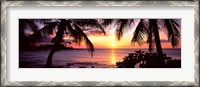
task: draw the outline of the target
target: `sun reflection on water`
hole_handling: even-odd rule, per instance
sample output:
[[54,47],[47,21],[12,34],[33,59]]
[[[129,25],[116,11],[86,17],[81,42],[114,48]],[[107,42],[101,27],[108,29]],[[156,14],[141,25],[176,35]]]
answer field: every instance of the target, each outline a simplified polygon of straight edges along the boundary
[[110,56],[111,60],[111,64],[115,65],[116,63],[116,56],[114,48],[111,52],[111,58]]

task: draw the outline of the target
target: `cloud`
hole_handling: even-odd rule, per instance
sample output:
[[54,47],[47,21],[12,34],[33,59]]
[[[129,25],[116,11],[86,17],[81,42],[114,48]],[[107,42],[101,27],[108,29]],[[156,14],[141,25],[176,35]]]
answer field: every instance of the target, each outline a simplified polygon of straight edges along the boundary
[[163,43],[169,43],[171,41],[167,40],[160,40],[162,44]]

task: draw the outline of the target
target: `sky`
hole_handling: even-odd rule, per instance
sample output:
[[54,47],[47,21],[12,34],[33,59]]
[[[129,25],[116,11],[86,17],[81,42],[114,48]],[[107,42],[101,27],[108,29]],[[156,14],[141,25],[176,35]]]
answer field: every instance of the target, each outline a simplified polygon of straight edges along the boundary
[[[115,32],[116,26],[113,24],[107,27],[107,30],[110,30],[108,31],[107,32],[108,35],[104,36],[106,35],[100,35],[102,36],[96,35],[92,35],[88,34],[88,38],[90,39],[93,44],[95,48],[113,48],[111,49],[118,48],[148,48],[149,46],[149,45],[145,43],[139,46],[137,43],[133,44],[130,43],[133,36],[133,33],[137,24],[137,23],[131,27],[126,31],[125,32],[121,40],[117,40],[116,37]],[[169,41],[168,40],[166,32],[165,32],[161,30],[159,32],[161,43],[162,48],[173,48],[171,45],[171,42]],[[84,43],[82,44],[80,45],[82,46],[73,46],[76,48],[86,48]],[[174,48],[182,48],[181,47],[181,41],[180,41],[177,47]],[[135,21],[138,22],[140,21]]]
[[[138,24],[136,23],[133,27],[131,27],[126,31],[125,31],[123,36],[121,40],[117,40],[115,35],[115,31],[116,27],[114,24],[112,24],[106,28],[107,32],[106,30],[107,35],[101,35],[86,33],[89,39],[93,44],[95,48],[113,48],[111,49],[118,48],[148,48],[148,44],[145,43],[140,46],[137,43],[133,45],[133,44],[130,43],[133,35],[133,33],[135,29],[135,25],[136,25]],[[171,43],[168,39],[166,33],[162,31],[159,31],[160,37],[162,48],[172,48]],[[83,43],[79,45],[74,44],[73,47],[76,48],[86,48],[85,44]],[[43,43],[41,44],[47,44],[51,41],[49,39],[51,39],[56,35],[54,34],[55,35],[50,35],[48,41],[39,42],[41,43],[39,44]],[[175,48],[181,48],[181,41],[180,41],[178,46]],[[64,38],[65,40],[69,40],[70,38],[66,36]]]
[[[103,36],[95,35],[89,35],[88,37],[93,44],[95,48],[148,48],[148,44],[145,43],[140,46],[137,43],[133,44],[130,43],[133,35],[133,32],[128,32],[124,33],[124,34],[121,40],[117,40],[114,32],[112,32],[108,35],[105,36],[101,35]],[[168,41],[167,36],[164,32],[160,31],[160,36],[162,48],[172,48],[171,43],[172,42]],[[79,47],[78,45],[73,47],[77,48],[85,48],[85,44],[83,42]],[[181,43],[179,43],[179,45],[175,48],[181,48]]]

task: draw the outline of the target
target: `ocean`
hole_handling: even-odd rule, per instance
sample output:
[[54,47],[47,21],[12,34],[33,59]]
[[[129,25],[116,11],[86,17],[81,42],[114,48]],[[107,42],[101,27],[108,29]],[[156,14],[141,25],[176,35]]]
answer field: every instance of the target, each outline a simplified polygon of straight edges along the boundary
[[[114,68],[116,63],[117,62],[122,61],[125,56],[128,56],[128,54],[140,49],[95,49],[95,50],[92,57],[90,53],[85,49],[76,49],[74,50],[60,50],[55,52],[53,56],[53,66],[59,67],[62,68],[94,68]],[[51,50],[39,50],[37,51],[20,51],[19,54],[19,68],[42,68],[45,66],[48,55],[50,51]],[[181,59],[181,49],[163,49],[163,53],[167,54],[167,56],[171,57],[174,59]],[[143,51],[147,51],[148,53],[148,49],[142,49]]]

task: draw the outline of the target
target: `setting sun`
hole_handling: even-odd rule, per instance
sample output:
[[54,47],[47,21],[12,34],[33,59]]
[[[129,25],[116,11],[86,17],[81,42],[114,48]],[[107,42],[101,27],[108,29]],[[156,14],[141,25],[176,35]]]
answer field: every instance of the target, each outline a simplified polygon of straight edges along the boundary
[[111,42],[111,46],[114,47],[116,46],[116,43],[113,42],[112,44]]

